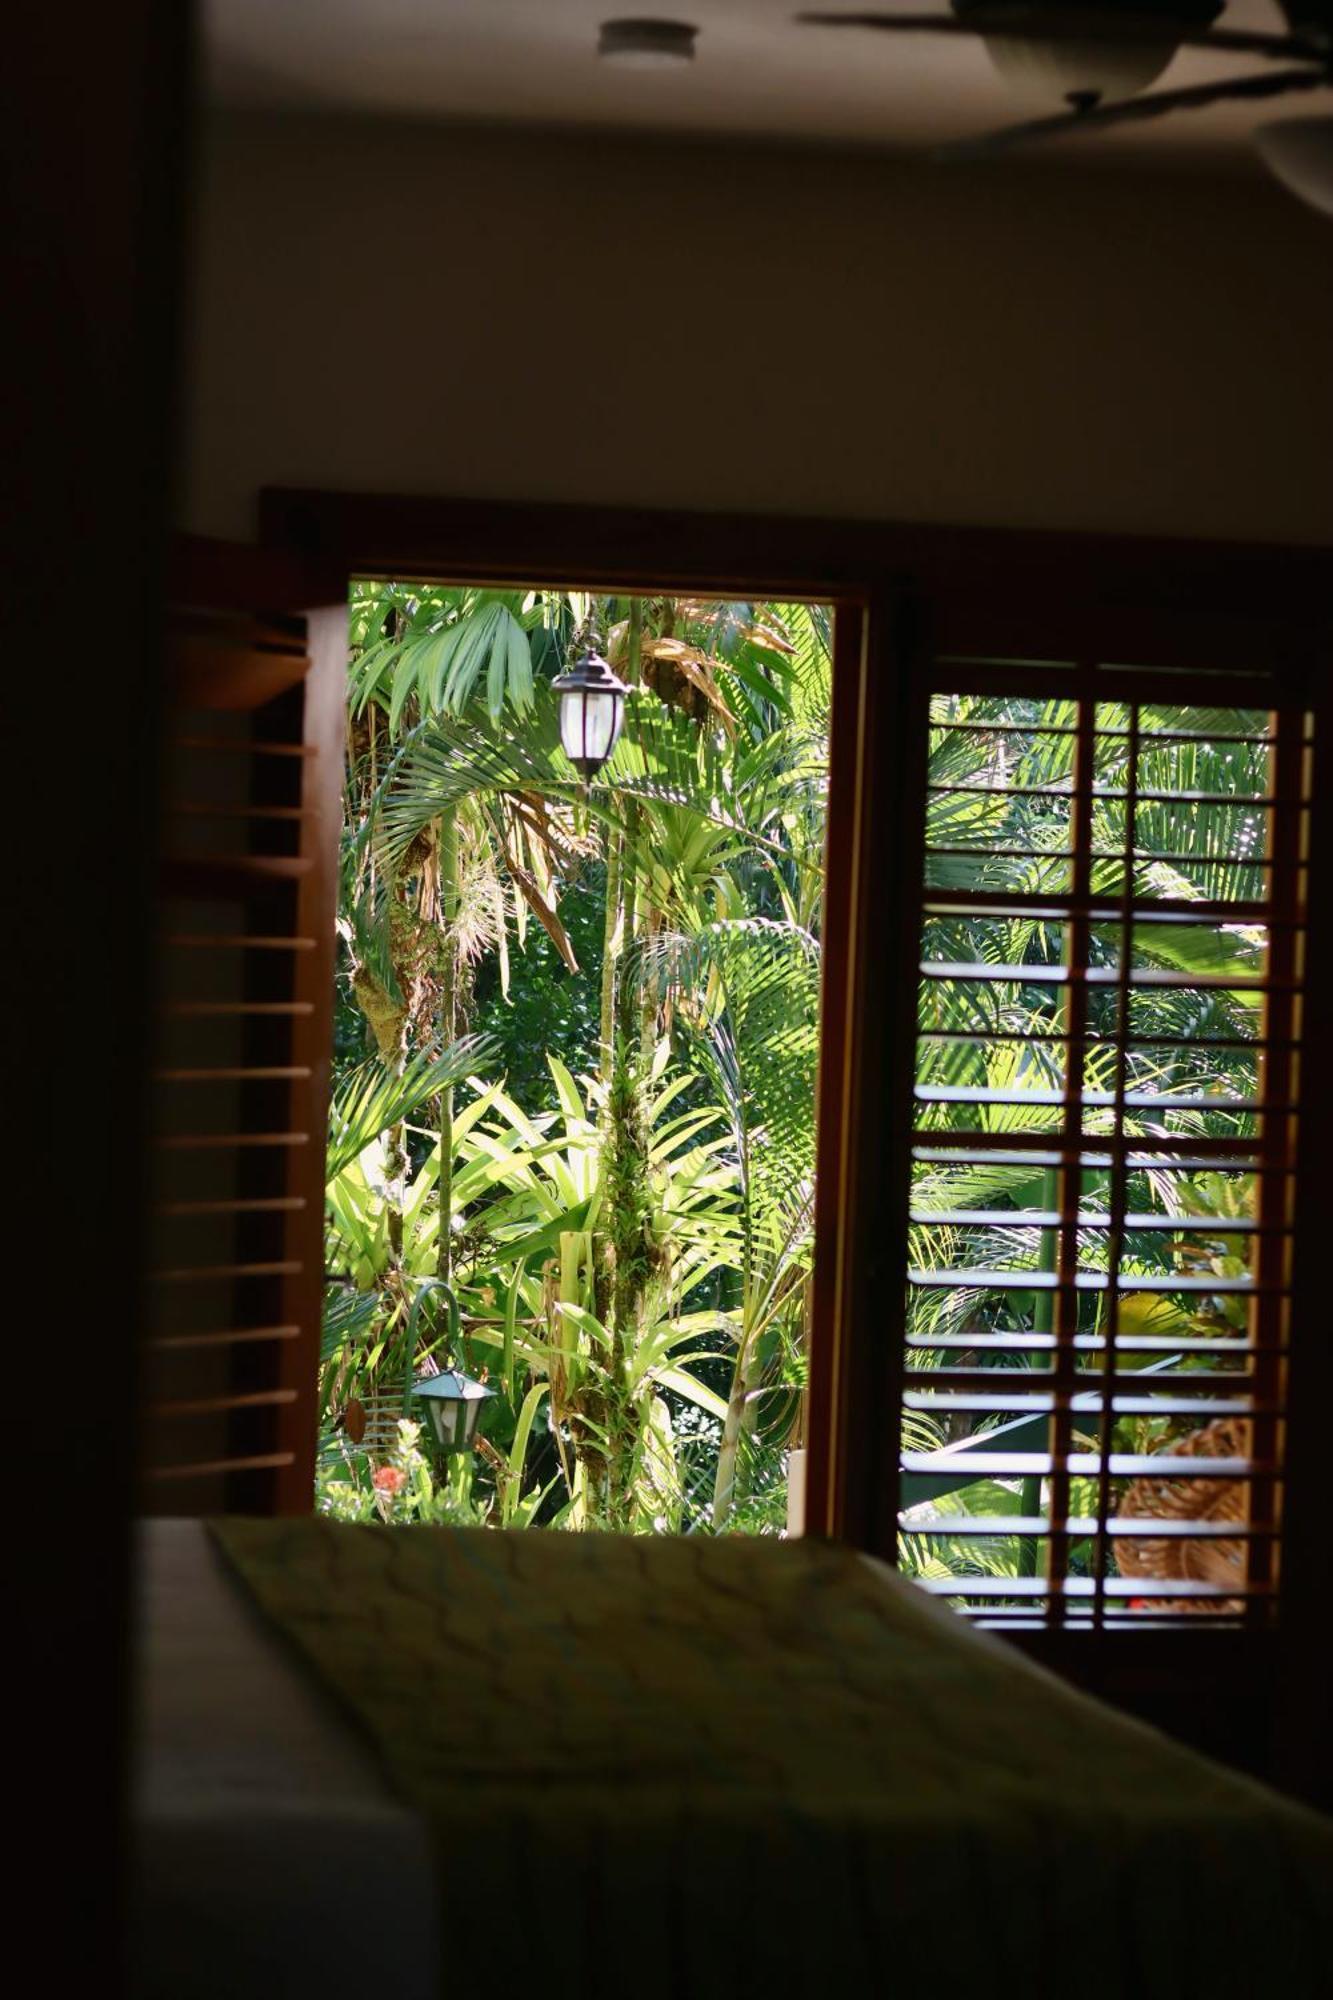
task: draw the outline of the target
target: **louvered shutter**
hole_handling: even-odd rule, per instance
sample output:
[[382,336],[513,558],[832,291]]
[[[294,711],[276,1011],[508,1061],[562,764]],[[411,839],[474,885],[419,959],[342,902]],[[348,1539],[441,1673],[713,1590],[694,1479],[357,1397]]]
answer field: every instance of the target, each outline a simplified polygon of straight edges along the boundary
[[906,1312],[899,1414],[899,1560],[931,1592],[1000,1629],[1266,1625],[1273,1618],[1280,1573],[1312,733],[1299,676],[1257,666],[1220,673],[1126,666],[1099,659],[1038,661],[938,656],[927,671],[929,753],[917,940],[919,953]]
[[346,633],[345,608],[303,611],[321,587],[287,565],[254,552],[194,543],[182,551],[170,631],[158,928],[151,1287],[141,1448],[142,1504],[146,1512],[299,1512],[311,1504],[322,1283],[323,1172],[329,1074]]

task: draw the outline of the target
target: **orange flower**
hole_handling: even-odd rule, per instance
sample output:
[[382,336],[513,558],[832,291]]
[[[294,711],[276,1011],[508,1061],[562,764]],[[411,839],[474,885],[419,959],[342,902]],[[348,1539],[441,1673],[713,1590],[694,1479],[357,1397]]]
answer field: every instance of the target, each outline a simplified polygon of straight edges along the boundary
[[408,1475],[405,1470],[391,1465],[384,1465],[377,1468],[373,1475],[373,1485],[378,1493],[392,1496],[401,1493],[408,1485]]

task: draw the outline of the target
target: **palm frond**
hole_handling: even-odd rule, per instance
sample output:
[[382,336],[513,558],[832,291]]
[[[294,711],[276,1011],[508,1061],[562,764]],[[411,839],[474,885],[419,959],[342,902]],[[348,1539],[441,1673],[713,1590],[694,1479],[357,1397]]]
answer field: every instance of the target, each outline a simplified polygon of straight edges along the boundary
[[655,977],[659,991],[670,992],[692,1036],[700,1066],[729,1117],[740,1175],[747,1268],[770,1238],[779,1245],[792,1212],[807,1202],[814,1167],[814,1085],[818,1035],[819,947],[813,936],[791,925],[760,917],[712,923],[691,934],[661,933],[637,955],[640,977]]
[[645,691],[630,691],[625,728],[612,756],[591,786],[583,786],[560,747],[557,699],[541,686],[521,728],[501,730],[486,718],[441,718],[422,724],[409,736],[381,786],[369,818],[376,849],[389,869],[396,867],[422,829],[448,807],[478,796],[533,794],[582,806],[588,813],[619,827],[626,800],[689,806],[714,823],[746,834],[759,846],[765,841],[754,833],[755,801],[780,792],[785,779],[774,746],[735,759],[718,739]]
[[[355,630],[365,634],[366,644],[353,658],[349,683],[352,712],[359,715],[373,701],[387,709],[391,733],[396,732],[413,701],[419,714],[462,713],[481,691],[492,723],[497,723],[506,704],[521,716],[532,705],[534,669],[528,624],[542,622],[522,593],[480,589],[423,589],[405,598],[400,586],[386,585],[374,606],[354,604]],[[388,635],[382,630],[389,610],[398,614]]]
[[400,1071],[376,1058],[364,1063],[343,1081],[330,1102],[326,1176],[331,1182],[381,1133],[404,1119],[447,1086],[482,1071],[494,1059],[496,1045],[492,1037],[469,1036],[455,1042],[441,1054],[421,1053],[409,1059]]

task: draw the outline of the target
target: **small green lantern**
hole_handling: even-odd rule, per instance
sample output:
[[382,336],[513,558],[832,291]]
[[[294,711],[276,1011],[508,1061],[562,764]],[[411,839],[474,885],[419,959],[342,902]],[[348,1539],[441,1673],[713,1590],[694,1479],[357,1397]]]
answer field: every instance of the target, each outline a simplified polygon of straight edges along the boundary
[[412,1394],[427,1401],[434,1438],[443,1452],[452,1453],[466,1451],[473,1446],[482,1402],[496,1393],[480,1382],[456,1370],[446,1370],[436,1375],[417,1379],[413,1385]]

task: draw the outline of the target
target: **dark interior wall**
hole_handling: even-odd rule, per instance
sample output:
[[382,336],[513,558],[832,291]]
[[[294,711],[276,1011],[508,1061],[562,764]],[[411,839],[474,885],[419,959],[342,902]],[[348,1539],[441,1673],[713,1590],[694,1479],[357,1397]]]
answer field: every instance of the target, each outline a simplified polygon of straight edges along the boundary
[[211,133],[196,249],[189,526],[232,536],[252,531],[254,494],[265,483],[1302,541],[1333,535],[1333,228],[1264,181],[1025,165],[949,172],[879,159],[271,115],[221,118]]
[[31,1418],[17,1420],[7,1509],[13,1553],[6,1565],[6,1661],[11,1671],[8,1789],[23,1805],[9,1887],[51,1993],[115,1996],[124,1990],[128,1647],[132,1597],[130,1513],[146,1179],[145,1084],[162,595],[174,464],[173,396],[191,9],[176,0],[124,0],[74,21],[66,8],[26,8],[6,23],[5,240],[10,359],[2,408],[4,598],[17,611],[15,669],[4,676],[7,811],[5,1084],[10,1134],[8,1336],[11,1411],[24,1399],[19,1381],[42,1384]]

